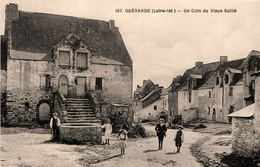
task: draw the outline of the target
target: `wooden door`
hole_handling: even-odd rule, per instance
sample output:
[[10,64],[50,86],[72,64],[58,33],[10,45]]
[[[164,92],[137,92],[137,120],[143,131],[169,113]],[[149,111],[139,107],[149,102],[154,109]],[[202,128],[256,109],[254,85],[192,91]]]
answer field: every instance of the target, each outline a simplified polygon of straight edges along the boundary
[[65,75],[61,75],[59,78],[58,84],[59,92],[65,96],[66,97],[68,97],[68,79]]
[[45,122],[49,121],[50,117],[50,108],[49,104],[45,103],[41,103],[39,107],[39,121],[41,122]]
[[76,84],[76,96],[79,97],[85,97],[86,93],[86,77],[77,77],[76,80],[77,81]]

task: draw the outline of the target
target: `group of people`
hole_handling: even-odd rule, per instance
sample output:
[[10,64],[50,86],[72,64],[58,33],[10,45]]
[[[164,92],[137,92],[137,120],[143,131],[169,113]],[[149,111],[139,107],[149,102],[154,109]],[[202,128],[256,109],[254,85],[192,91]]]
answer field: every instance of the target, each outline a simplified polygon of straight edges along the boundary
[[[164,137],[166,137],[166,133],[167,129],[166,125],[164,124],[165,120],[162,118],[159,119],[159,124],[156,125],[155,130],[157,133],[159,146],[159,150],[162,150]],[[177,147],[177,153],[180,153],[180,149],[184,140],[184,135],[182,131],[182,126],[180,126],[179,125],[178,130],[176,134],[174,139],[176,147]]]
[[[166,137],[166,134],[167,128],[165,124],[165,120],[162,118],[159,119],[159,124],[156,125],[155,129],[157,133],[159,146],[159,150],[162,150],[164,137]],[[60,120],[57,116],[59,115],[56,113],[54,113],[53,116],[50,121],[50,127],[52,130],[52,140],[57,141],[59,141],[59,136]],[[122,125],[118,134],[119,142],[119,146],[121,149],[121,155],[125,154],[125,150],[127,147],[127,141],[126,143],[127,137],[127,132],[126,130],[127,128],[123,126]],[[184,135],[182,131],[182,126],[179,126],[179,127],[174,139],[175,140],[175,144],[177,148],[177,153],[180,153],[180,149],[182,145],[184,139]],[[104,129],[105,129],[105,143],[103,144],[107,144],[110,145],[110,138],[112,131],[112,126],[109,119],[108,118],[105,124],[100,127]]]

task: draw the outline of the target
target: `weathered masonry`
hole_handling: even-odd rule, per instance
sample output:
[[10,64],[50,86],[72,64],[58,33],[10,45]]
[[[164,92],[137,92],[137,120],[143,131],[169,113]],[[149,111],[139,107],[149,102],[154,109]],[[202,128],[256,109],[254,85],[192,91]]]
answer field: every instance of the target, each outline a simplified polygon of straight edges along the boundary
[[203,118],[208,120],[231,123],[232,119],[233,118],[226,116],[245,107],[253,103],[254,103],[255,85],[255,79],[251,75],[251,74],[260,70],[260,51],[252,50],[246,58],[229,61],[226,56],[220,56],[220,61],[206,64],[202,62],[196,62],[194,67],[186,70],[184,74],[175,78],[168,89],[169,95],[169,111],[174,113],[173,115],[176,117],[181,115],[185,122],[188,122],[196,118]]
[[6,80],[2,80],[1,84],[6,85],[5,94],[5,107],[1,110],[2,122],[15,125],[26,124],[37,124],[43,122],[48,122],[51,115],[54,111],[58,112],[63,122],[72,124],[85,123],[100,123],[100,116],[106,116],[107,106],[111,104],[118,103],[131,106],[131,102],[133,77],[132,66],[132,60],[126,48],[122,38],[113,20],[108,22],[104,21],[58,15],[20,11],[16,4],[10,4],[6,6],[5,33],[1,38],[1,65],[4,75],[6,72]]

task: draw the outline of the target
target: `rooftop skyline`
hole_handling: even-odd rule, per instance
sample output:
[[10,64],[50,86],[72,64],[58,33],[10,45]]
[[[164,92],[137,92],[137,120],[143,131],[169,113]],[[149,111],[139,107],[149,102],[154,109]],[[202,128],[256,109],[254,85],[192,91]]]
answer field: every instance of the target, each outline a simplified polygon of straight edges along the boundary
[[[119,0],[107,1],[100,0],[96,1],[74,0],[76,1],[60,0],[53,1],[49,0],[34,1],[24,0],[2,0],[0,3],[0,34],[3,34],[4,29],[5,5],[11,3],[17,3],[19,10],[72,16],[109,21],[111,19],[115,20],[115,25],[118,27],[130,55],[133,60],[134,76],[134,83],[133,88],[135,89],[137,85],[142,85],[143,80],[151,79],[153,82],[163,86],[168,87],[175,76],[184,74],[185,70],[194,67],[196,61],[202,61],[204,64],[219,61],[219,56],[228,56],[228,60],[232,60],[244,58],[253,50],[260,50],[260,45],[258,44],[260,40],[260,11],[258,10],[260,6],[260,2],[256,1],[249,2],[243,1],[204,1],[196,0],[192,2],[186,3],[182,1],[175,1],[165,0],[161,1],[151,0],[145,0],[141,2],[137,0],[127,0],[123,2]],[[179,13],[126,13],[125,9],[134,9],[174,9],[183,10]],[[211,9],[219,10],[230,9],[236,9],[236,13],[219,13],[215,12],[211,13]],[[114,11],[117,9],[122,9],[123,13],[118,13]],[[189,9],[191,13],[184,13],[184,9]],[[203,13],[203,9],[208,9],[209,13]],[[200,9],[202,13],[197,13]]]

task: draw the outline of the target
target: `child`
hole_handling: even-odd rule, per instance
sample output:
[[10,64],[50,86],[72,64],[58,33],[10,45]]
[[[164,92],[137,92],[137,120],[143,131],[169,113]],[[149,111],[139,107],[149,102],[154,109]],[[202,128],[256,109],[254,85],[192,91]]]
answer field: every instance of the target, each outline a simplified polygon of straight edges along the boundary
[[177,148],[177,153],[180,153],[180,149],[184,140],[184,135],[182,131],[183,128],[180,126],[179,125],[178,132],[177,130],[175,138],[174,141],[175,139],[175,144]]
[[105,129],[105,140],[107,141],[104,143],[110,145],[109,140],[110,140],[110,136],[112,132],[112,125],[110,124],[110,120],[108,119],[106,124],[105,124],[100,127]]
[[162,150],[163,144],[163,140],[165,136],[166,138],[166,133],[167,129],[166,125],[163,123],[165,122],[163,118],[160,118],[159,120],[159,124],[156,125],[155,129],[157,133],[159,145],[159,150]]
[[125,154],[125,148],[127,148],[127,141],[126,143],[127,137],[127,133],[125,129],[124,128],[123,130],[121,125],[121,130],[119,132],[118,136],[120,140],[119,145],[119,146],[121,149],[121,155]]
[[60,120],[57,116],[59,115],[57,113],[53,113],[53,118],[51,118],[50,123],[50,127],[52,130],[53,136],[53,140],[55,141],[59,141],[59,132],[60,134],[59,130],[60,124]]

